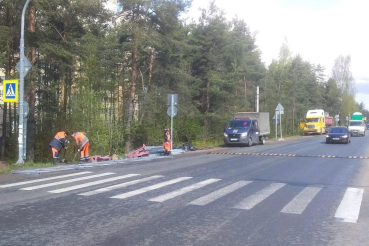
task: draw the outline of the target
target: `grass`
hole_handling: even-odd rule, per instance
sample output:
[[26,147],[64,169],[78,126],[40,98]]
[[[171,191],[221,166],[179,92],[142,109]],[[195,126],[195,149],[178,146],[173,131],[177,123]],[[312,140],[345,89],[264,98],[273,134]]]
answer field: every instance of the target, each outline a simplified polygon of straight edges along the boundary
[[16,170],[30,168],[35,168],[46,167],[53,166],[53,163],[49,162],[50,163],[35,163],[31,161],[32,162],[27,162],[24,164],[20,165],[14,164],[9,164],[7,168],[3,170],[0,170],[0,174],[9,173],[13,170]]

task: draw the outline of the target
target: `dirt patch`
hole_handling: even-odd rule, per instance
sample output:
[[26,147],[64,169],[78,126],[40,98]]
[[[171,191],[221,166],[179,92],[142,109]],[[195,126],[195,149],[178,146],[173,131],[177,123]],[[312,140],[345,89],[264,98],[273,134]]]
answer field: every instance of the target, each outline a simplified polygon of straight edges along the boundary
[[6,161],[0,161],[0,171],[7,169],[9,165]]

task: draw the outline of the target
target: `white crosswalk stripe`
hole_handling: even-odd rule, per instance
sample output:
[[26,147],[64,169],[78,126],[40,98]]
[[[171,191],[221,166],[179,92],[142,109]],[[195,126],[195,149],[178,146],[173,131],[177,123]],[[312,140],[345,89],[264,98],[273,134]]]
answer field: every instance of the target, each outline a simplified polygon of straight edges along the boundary
[[24,188],[19,189],[21,190],[34,190],[58,185],[63,184],[79,181],[84,180],[100,177],[109,175],[113,175],[115,173],[103,173],[101,174],[88,176],[74,179],[67,180],[51,183],[35,186],[28,187]]
[[302,191],[289,203],[280,211],[283,213],[300,214],[304,211],[308,205],[314,198],[319,192],[322,188],[323,187],[314,187],[311,186],[307,187]]
[[71,174],[66,175],[56,176],[48,178],[39,179],[27,181],[20,182],[8,184],[2,185],[0,185],[0,188],[6,188],[10,187],[19,186],[27,184],[42,182],[52,180],[64,178],[69,177],[82,175],[92,173],[87,171],[85,172],[83,172]]
[[141,179],[131,181],[115,185],[106,187],[91,191],[78,194],[78,195],[85,196],[89,196],[102,193],[111,191],[115,189],[127,187],[132,185],[144,182],[149,181],[160,178],[164,177],[160,175],[155,175],[157,176],[153,176]]
[[349,187],[346,191],[344,196],[337,210],[336,209],[335,217],[344,222],[357,223],[360,211],[362,201],[363,197],[364,189],[360,188],[353,188]]
[[118,195],[112,197],[110,198],[123,199],[130,197],[145,193],[149,191],[155,190],[169,185],[184,181],[193,178],[191,177],[181,177],[179,178],[178,178],[167,181],[150,186],[146,187],[136,190]]
[[149,201],[158,202],[163,202],[173,198],[184,194],[189,192],[203,187],[210,184],[211,184],[221,180],[219,179],[209,179],[204,181],[188,186],[182,188],[169,193],[164,194],[151,199],[149,199]]
[[221,189],[211,193],[205,196],[199,198],[189,203],[191,205],[198,205],[203,206],[208,204],[224,196],[241,188],[247,185],[248,184],[252,183],[252,181],[239,181]]
[[[0,185],[0,188],[23,186],[30,184],[36,184],[32,186],[20,188],[19,190],[33,190],[62,185],[74,182],[96,179],[95,181],[88,181],[67,187],[62,187],[47,191],[50,193],[63,193],[84,188],[139,176],[141,174],[128,174],[119,176],[104,178],[107,176],[115,174],[110,172],[84,176],[92,173],[87,171],[70,174],[6,184]],[[361,206],[363,199],[364,189],[349,187],[346,191],[334,216],[341,222],[357,223],[359,218]],[[322,190],[322,186],[307,186],[291,200],[286,202],[286,204],[280,212],[286,214],[292,214],[301,215]],[[250,195],[237,203],[233,208],[245,210],[250,210],[276,192],[288,184],[284,183],[272,183],[264,188]],[[243,188],[247,185],[255,181],[238,181],[227,186],[214,191],[206,195],[197,198],[186,205],[193,205],[204,206],[224,197],[229,194]],[[220,179],[211,178],[194,184],[188,185],[170,192],[148,199],[148,201],[155,202],[163,202],[199,189],[222,180]],[[84,196],[91,196],[97,194],[108,192],[146,182],[160,179],[165,176],[159,175],[155,175],[108,186],[101,186],[96,189],[88,190],[77,195]],[[119,199],[124,199],[132,197],[191,179],[193,177],[181,177],[158,183],[131,191],[109,197]],[[228,204],[231,206],[235,204]]]
[[69,191],[75,190],[92,186],[109,182],[119,180],[128,178],[136,176],[139,176],[139,174],[129,174],[127,175],[119,176],[101,180],[96,181],[82,184],[64,188],[59,189],[50,191],[47,192],[54,193],[61,193]]
[[285,183],[273,183],[253,195],[252,195],[248,197],[236,205],[234,208],[248,210],[252,209],[255,206],[271,195],[278,190],[286,185]]

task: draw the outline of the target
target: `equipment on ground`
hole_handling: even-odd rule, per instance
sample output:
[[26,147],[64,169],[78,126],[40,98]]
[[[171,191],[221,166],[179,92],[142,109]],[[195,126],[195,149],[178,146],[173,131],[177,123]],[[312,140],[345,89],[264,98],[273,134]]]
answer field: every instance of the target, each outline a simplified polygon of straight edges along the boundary
[[140,157],[149,156],[149,151],[146,151],[146,147],[144,144],[143,146],[134,150],[127,154],[125,154],[125,157],[129,158],[133,158]]

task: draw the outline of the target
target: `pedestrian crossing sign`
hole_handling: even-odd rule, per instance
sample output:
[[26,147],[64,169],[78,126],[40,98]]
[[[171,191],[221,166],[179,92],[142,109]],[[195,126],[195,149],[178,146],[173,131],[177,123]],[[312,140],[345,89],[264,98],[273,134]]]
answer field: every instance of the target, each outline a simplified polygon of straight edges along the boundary
[[4,80],[3,83],[3,101],[6,102],[18,102],[18,80]]

